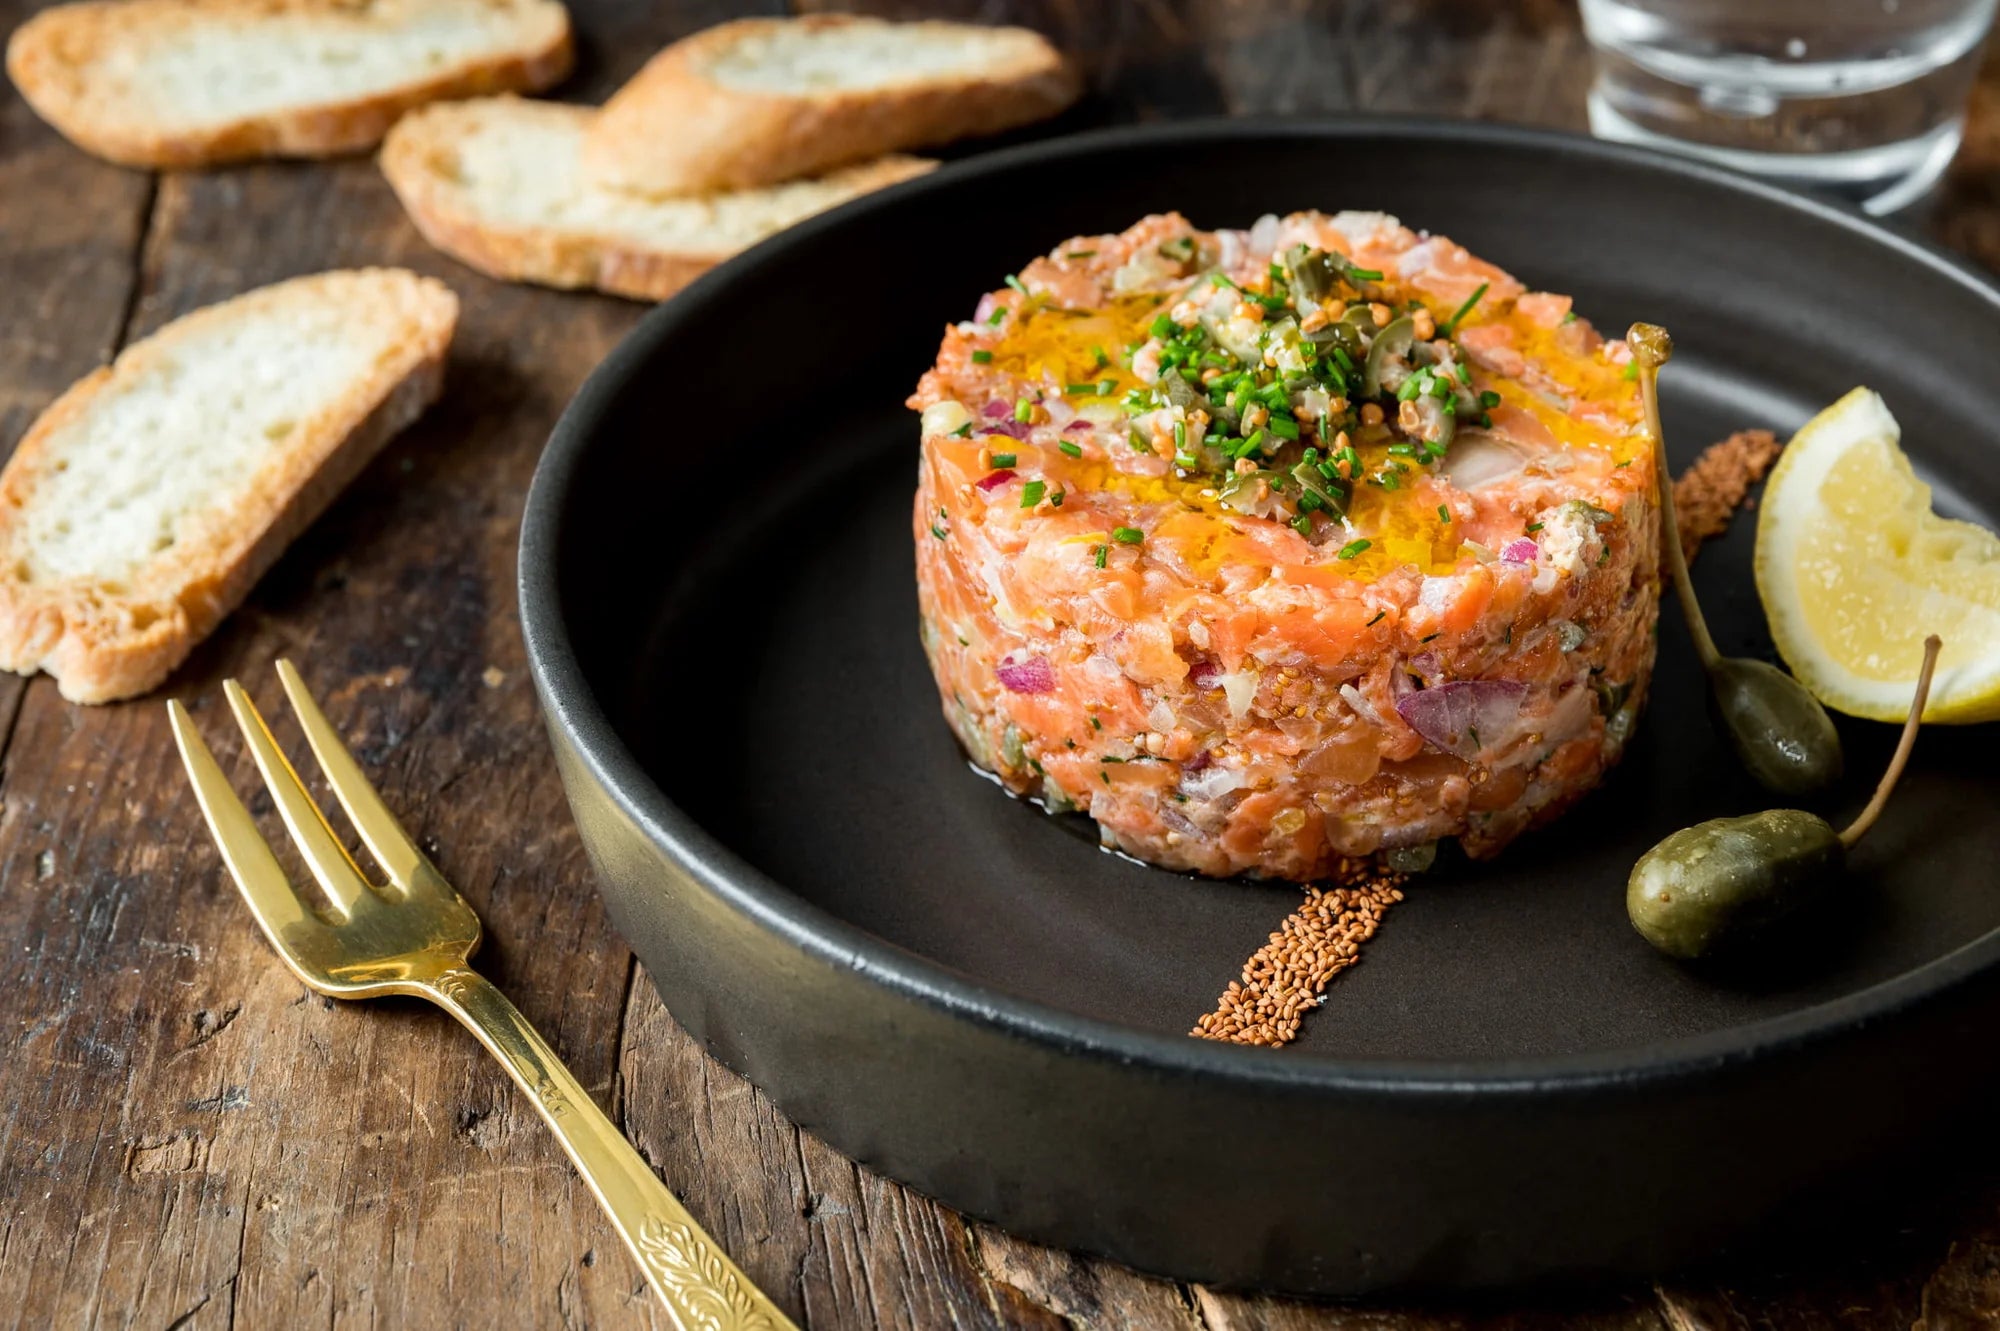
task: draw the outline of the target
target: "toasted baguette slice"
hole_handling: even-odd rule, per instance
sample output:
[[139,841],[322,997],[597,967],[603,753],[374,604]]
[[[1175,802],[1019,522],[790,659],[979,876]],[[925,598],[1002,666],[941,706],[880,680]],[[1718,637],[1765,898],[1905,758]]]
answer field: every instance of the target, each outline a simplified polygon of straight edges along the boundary
[[833,14],[792,19],[753,19],[721,24],[665,49],[608,102],[586,138],[583,169],[592,182],[655,197],[750,188],[823,172],[832,167],[973,134],[994,132],[1053,115],[1075,100],[1081,88],[1075,72],[1043,37],[1029,30],[930,21],[907,24]]
[[157,685],[244,596],[262,572],[380,448],[436,398],[458,301],[441,283],[400,269],[325,272],[268,286],[178,319],[70,388],[34,423],[0,474],[0,669],[54,674],[66,699],[99,702],[137,695]]
[[916,158],[892,157],[786,185],[692,199],[649,200],[585,185],[579,180],[578,153],[592,110],[567,104],[504,97],[440,104],[413,113],[395,126],[381,153],[383,170],[417,227],[432,244],[489,276],[566,288],[591,287],[638,299],[663,299],[729,256],[816,212],[932,168],[936,163]]
[[370,149],[406,109],[433,100],[550,86],[569,72],[573,51],[567,10],[550,0],[155,0],[89,0],[48,9],[20,27],[7,44],[7,72],[36,111],[81,148],[112,161],[141,167],[190,167],[265,156],[317,157]]

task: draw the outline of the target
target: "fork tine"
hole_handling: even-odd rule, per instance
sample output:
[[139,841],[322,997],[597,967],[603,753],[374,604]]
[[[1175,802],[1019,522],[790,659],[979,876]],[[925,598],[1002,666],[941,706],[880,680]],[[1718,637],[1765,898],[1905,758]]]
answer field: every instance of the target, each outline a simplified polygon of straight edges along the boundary
[[288,935],[324,928],[292,888],[286,874],[259,831],[251,815],[234,792],[185,708],[177,701],[168,702],[172,730],[202,813],[227,867],[262,930],[276,948],[290,960]]
[[334,912],[344,923],[368,891],[365,879],[312,800],[246,692],[235,680],[226,680],[224,686],[226,696],[280,814],[312,874],[328,897]]
[[421,876],[436,876],[426,857],[386,806],[316,702],[291,661],[282,658],[276,663],[280,679],[312,750],[333,791],[373,857],[396,886],[408,893]]

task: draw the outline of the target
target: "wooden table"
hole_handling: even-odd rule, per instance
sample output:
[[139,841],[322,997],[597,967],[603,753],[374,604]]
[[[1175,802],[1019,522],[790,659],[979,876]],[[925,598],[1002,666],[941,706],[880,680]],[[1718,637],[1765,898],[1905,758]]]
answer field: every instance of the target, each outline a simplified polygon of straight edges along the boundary
[[[89,160],[41,125],[10,90],[0,99],[0,439],[9,445],[64,386],[177,315],[268,281],[335,266],[394,263],[442,276],[465,302],[445,399],[392,445],[169,684],[226,741],[216,693],[232,674],[272,701],[274,658],[297,659],[387,795],[489,924],[483,966],[536,1022],[679,1194],[782,1306],[807,1327],[1443,1328],[1973,1327],[2000,1321],[2000,1176],[1983,1184],[1984,1203],[1875,1257],[1723,1286],[1697,1282],[1601,1292],[1524,1311],[1318,1308],[1173,1283],[1017,1241],[863,1171],[795,1127],[680,1032],[604,919],[554,772],[525,668],[515,613],[514,548],[524,491],[552,421],[586,374],[643,312],[619,300],[495,284],[434,253],[417,237],[369,160],[146,175]],[[0,1065],[0,1327],[614,1327],[663,1325],[635,1269],[537,1119],[468,1036],[421,1005],[341,1006],[310,996],[279,967],[221,872],[182,779],[159,700],[93,709],[66,705],[46,678],[0,683],[0,1025],[12,1051]],[[944,0],[854,7],[1028,21],[1080,56],[1094,91],[1060,127],[1202,113],[1422,112],[1580,127],[1589,63],[1569,0]],[[662,42],[730,15],[785,7],[706,0],[579,0],[582,64],[563,96],[599,101]],[[2000,80],[1976,107],[1974,133],[1929,225],[1947,244],[2000,265]],[[12,30],[33,0],[0,0],[0,27]],[[254,784],[234,745],[221,745],[243,789]]]

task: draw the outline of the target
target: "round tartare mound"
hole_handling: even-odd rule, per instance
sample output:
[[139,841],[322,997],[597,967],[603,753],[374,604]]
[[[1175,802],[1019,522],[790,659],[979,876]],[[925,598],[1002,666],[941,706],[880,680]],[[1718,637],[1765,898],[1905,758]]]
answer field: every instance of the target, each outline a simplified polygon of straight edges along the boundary
[[1094,818],[1106,845],[1172,869],[1312,880],[1386,850],[1407,864],[1447,836],[1486,857],[1590,790],[1622,752],[1645,696],[1654,657],[1659,584],[1654,450],[1625,344],[1602,338],[1564,296],[1534,291],[1443,237],[1414,232],[1382,213],[1264,217],[1250,231],[1198,231],[1177,214],[1149,217],[1121,234],[1074,238],[1035,260],[946,332],[937,361],[910,398],[924,433],[914,519],[923,641],[951,727],[974,761],[1019,794]]

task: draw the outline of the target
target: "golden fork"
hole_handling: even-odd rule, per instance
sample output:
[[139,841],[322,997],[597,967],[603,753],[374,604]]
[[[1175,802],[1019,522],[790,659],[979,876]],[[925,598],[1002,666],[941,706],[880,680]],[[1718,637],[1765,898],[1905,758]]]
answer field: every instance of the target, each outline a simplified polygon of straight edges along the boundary
[[411,994],[439,1004],[476,1035],[526,1093],[602,1205],[677,1327],[687,1331],[776,1331],[794,1327],[700,1228],[511,1002],[466,964],[480,941],[480,920],[399,825],[328,722],[291,663],[279,661],[280,679],[324,776],[388,883],[369,883],[306,790],[246,692],[233,680],[225,681],[225,694],[278,811],[326,901],[317,905],[298,895],[244,805],[233,792],[187,712],[177,701],[168,704],[176,740],[208,826],[258,924],[294,974],[317,993],[345,1000]]

